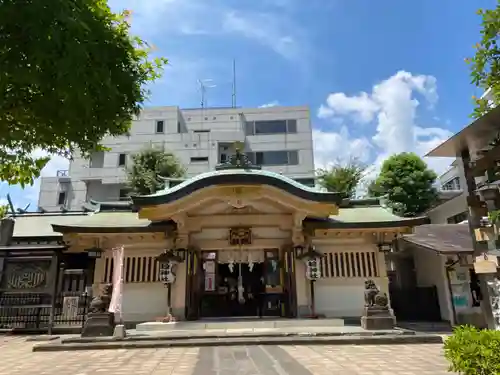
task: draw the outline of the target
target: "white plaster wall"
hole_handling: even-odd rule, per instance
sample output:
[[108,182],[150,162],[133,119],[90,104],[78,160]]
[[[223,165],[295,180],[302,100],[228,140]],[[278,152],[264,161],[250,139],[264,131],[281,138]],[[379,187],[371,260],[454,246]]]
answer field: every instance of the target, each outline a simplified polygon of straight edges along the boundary
[[449,321],[452,319],[452,310],[446,276],[445,265],[445,257],[433,251],[422,249],[414,250],[413,251],[417,281],[417,285],[422,287],[431,286],[437,286],[437,291],[441,314],[441,319]]
[[156,318],[165,316],[167,307],[167,288],[161,283],[129,283],[124,285],[123,298],[123,304],[122,308],[123,312],[123,318],[125,322],[135,322],[154,321]]
[[[361,317],[364,304],[364,285],[365,279],[355,278],[331,278],[329,279],[322,279],[315,282],[315,290],[316,312],[324,315],[329,318],[339,317]],[[376,284],[380,285],[384,283],[384,278],[373,278]]]
[[[330,278],[322,278],[315,282],[315,296],[316,312],[327,317],[358,317],[362,315],[362,311],[364,304],[364,283],[367,279],[363,277],[332,277]],[[388,279],[386,275],[385,263],[383,254],[378,252],[375,244],[368,242],[363,238],[354,238],[352,239],[333,239],[327,240],[313,239],[316,248],[320,253],[339,252],[371,252],[376,251],[378,256],[377,261],[378,271],[379,277],[371,277],[381,291],[389,296],[388,291]],[[302,276],[303,284],[301,293],[305,293],[306,299],[309,304],[310,298],[310,291],[309,282]],[[304,270],[302,274],[305,275],[305,266]]]
[[[157,318],[166,316],[167,307],[167,287],[161,283],[128,283],[124,284],[123,301],[123,319],[127,322],[138,322],[153,321]],[[185,302],[185,279],[186,277],[184,264],[178,264],[176,274],[176,281],[172,287],[172,307],[175,317],[181,320],[184,318],[183,313]],[[182,315],[174,313],[181,311]]]

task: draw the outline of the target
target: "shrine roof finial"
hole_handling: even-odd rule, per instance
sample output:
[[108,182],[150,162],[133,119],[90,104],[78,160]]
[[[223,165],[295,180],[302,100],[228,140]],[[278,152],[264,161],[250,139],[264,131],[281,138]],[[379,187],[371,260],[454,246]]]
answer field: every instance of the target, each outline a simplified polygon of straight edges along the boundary
[[216,170],[239,169],[252,169],[256,170],[261,169],[261,167],[253,164],[252,163],[244,152],[242,152],[243,148],[243,142],[235,142],[234,149],[235,147],[235,153],[229,159],[226,163],[219,164],[215,168]]

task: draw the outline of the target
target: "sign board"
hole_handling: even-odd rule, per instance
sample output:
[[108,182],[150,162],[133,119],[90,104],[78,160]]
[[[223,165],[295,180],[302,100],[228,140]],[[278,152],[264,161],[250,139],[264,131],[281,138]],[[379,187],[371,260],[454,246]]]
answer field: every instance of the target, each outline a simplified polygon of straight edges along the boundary
[[474,261],[474,269],[477,274],[497,273],[498,262],[497,258],[498,257],[485,254],[483,255],[477,256]]
[[66,296],[63,300],[62,315],[67,319],[75,319],[78,317],[78,313],[79,297],[77,296]]
[[214,275],[206,275],[205,278],[205,291],[215,291],[215,279]]

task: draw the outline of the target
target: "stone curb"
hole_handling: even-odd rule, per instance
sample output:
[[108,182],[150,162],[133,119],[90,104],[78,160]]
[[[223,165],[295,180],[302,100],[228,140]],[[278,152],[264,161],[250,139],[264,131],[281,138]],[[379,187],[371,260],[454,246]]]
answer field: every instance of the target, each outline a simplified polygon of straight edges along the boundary
[[79,337],[63,338],[60,342],[64,344],[83,343],[104,343],[154,341],[159,341],[204,339],[208,340],[217,339],[248,338],[275,338],[298,337],[343,337],[347,336],[358,337],[386,336],[415,335],[414,331],[404,331],[402,330],[398,332],[387,331],[347,332],[320,332],[316,333],[306,332],[234,332],[206,333],[202,332],[198,333],[178,333],[153,336],[154,335],[142,335],[136,334],[128,336],[124,338],[102,337]]
[[65,351],[89,350],[132,349],[186,347],[228,346],[239,345],[385,345],[408,344],[422,344],[443,343],[443,338],[438,335],[386,335],[384,336],[360,336],[312,337],[314,336],[304,337],[299,336],[291,337],[270,337],[266,338],[258,337],[242,337],[211,339],[165,340],[131,341],[119,340],[104,342],[68,343],[56,343],[40,344],[33,347],[32,352]]

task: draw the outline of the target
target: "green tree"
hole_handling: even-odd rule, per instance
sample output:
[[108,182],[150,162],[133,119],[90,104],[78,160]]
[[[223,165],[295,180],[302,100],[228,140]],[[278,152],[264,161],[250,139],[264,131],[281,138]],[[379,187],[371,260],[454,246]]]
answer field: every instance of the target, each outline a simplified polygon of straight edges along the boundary
[[129,168],[127,168],[127,182],[132,194],[143,195],[151,194],[165,187],[165,181],[160,177],[175,178],[181,178],[185,176],[185,170],[178,159],[171,153],[158,148],[150,147],[132,155],[132,162]]
[[387,199],[389,205],[397,213],[404,216],[414,216],[422,213],[428,209],[437,199],[437,192],[433,185],[437,177],[436,173],[428,168],[426,163],[417,155],[413,153],[401,153],[392,156],[385,160],[383,164],[379,175],[370,187],[371,193],[375,196],[379,196],[384,195]]
[[163,58],[150,58],[151,48],[142,40],[129,34],[128,12],[113,13],[107,5],[107,0],[0,0],[0,179],[12,184],[31,185],[50,158],[34,155],[37,150],[70,157],[76,148],[84,155],[89,155],[92,151],[105,149],[98,144],[104,136],[117,136],[127,134],[132,118],[138,114],[148,95],[147,84],[158,78],[167,60]]
[[8,215],[9,211],[9,206],[7,205],[0,205],[0,220],[4,218]]
[[357,159],[352,159],[345,163],[338,162],[329,168],[319,169],[316,171],[318,183],[327,190],[331,192],[337,192],[341,194],[343,198],[351,198],[354,196],[356,188],[360,182],[363,176],[363,172],[366,170],[366,166],[358,161]]
[[375,179],[370,182],[367,187],[367,197],[379,197],[383,195],[384,195],[382,188],[381,188],[377,182],[377,179]]
[[[475,46],[476,51],[474,56],[465,60],[470,64],[472,83],[484,90],[490,88],[490,98],[496,106],[500,104],[500,48],[499,44],[500,34],[500,0],[498,0],[495,9],[479,9],[477,14],[482,17],[481,34],[481,40]],[[478,118],[482,116],[489,111],[490,107],[487,100],[474,97],[473,98],[477,104],[473,113],[473,117]]]

